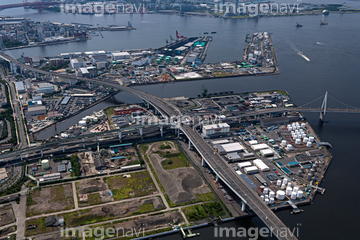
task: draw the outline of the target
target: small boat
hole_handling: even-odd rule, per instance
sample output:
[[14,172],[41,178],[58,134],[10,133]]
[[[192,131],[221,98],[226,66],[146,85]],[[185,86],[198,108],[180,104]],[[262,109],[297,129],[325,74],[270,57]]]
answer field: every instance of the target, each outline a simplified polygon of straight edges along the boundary
[[328,25],[328,23],[321,21],[320,22],[321,27],[323,25]]
[[208,34],[208,32],[204,32],[204,34]]
[[297,28],[302,27],[304,26],[302,25],[297,22],[296,25]]
[[211,34],[216,34],[218,32],[211,32]]

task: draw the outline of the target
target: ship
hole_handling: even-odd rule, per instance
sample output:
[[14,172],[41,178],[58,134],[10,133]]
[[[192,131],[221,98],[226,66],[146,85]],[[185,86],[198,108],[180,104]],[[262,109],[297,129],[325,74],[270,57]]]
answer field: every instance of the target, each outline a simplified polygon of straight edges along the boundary
[[320,22],[321,27],[323,25],[328,25],[328,23],[321,21]]
[[298,27],[303,27],[303,25],[302,25],[297,22],[295,27],[300,28]]
[[327,10],[323,10],[322,14],[325,15],[329,15],[329,11]]

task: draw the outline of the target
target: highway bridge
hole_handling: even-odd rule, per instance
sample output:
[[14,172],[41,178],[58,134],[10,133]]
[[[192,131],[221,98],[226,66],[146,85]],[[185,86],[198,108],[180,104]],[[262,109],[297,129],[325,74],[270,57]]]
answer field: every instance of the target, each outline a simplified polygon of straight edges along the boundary
[[60,4],[60,2],[37,2],[39,1],[33,2],[29,2],[25,1],[22,3],[16,3],[12,4],[0,5],[0,11],[3,10],[13,8],[26,7],[30,7],[38,9],[40,11],[41,11],[48,7],[52,6],[56,6]]
[[[277,236],[278,239],[297,239],[280,219],[268,208],[255,191],[251,189],[243,179],[238,176],[235,172],[212,148],[203,138],[188,125],[180,123],[180,128],[189,140],[189,144],[192,144],[196,149],[210,168],[215,172],[216,176],[220,179],[242,200],[244,204],[248,205],[251,210],[259,217],[270,230],[273,236]],[[37,73],[71,79],[88,82],[111,87],[131,93],[139,97],[153,105],[164,117],[172,117],[181,114],[180,110],[172,104],[166,102],[162,99],[151,94],[132,88],[122,86],[117,83],[109,81],[103,81],[95,79],[82,78],[67,74],[61,74],[45,71],[28,66],[19,62],[15,59],[0,51],[0,57],[7,61],[20,67]]]

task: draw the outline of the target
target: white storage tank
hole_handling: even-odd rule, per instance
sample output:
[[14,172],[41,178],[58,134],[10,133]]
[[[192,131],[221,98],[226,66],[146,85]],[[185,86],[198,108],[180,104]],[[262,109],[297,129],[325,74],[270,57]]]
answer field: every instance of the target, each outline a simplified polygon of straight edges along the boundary
[[301,144],[301,139],[296,139],[295,142],[296,146],[297,145]]
[[300,189],[296,186],[292,189],[294,190],[292,191],[297,193],[299,190]]
[[268,194],[269,190],[268,188],[264,188],[263,192],[264,194]]
[[309,139],[306,137],[303,139],[304,144],[305,143],[307,143]]
[[311,147],[312,145],[312,143],[311,142],[307,142],[306,145],[307,147]]
[[286,195],[290,196],[292,192],[292,188],[291,187],[287,187],[286,190]]
[[297,193],[296,192],[292,192],[291,194],[291,198],[292,200],[296,200],[297,196]]
[[264,195],[259,196],[261,197],[261,200],[264,200],[265,199]]
[[292,186],[291,182],[288,182],[287,185],[287,187],[292,187]]
[[269,196],[270,200],[272,198],[274,198],[275,194],[275,192],[271,191],[269,192]]
[[302,128],[306,128],[306,124],[304,123],[302,123],[301,126]]
[[287,150],[292,150],[293,148],[294,147],[290,144],[287,145]]
[[309,137],[309,142],[314,142],[315,138],[312,136]]
[[287,185],[286,184],[288,183],[288,179],[286,178],[283,179],[283,184]]
[[281,189],[285,189],[286,185],[284,184],[282,184],[281,187]]
[[302,138],[306,138],[306,134],[304,134],[306,133],[302,134]]
[[298,191],[297,194],[297,198],[302,198],[303,196],[303,191]]
[[45,159],[41,161],[41,164],[43,169],[47,169],[51,167],[50,166],[49,160]]
[[280,200],[284,200],[285,196],[285,192],[280,190],[278,192],[277,190],[276,197],[276,198]]
[[288,127],[288,131],[290,131],[290,132],[294,129],[291,127],[292,126]]
[[269,203],[269,199],[265,199],[265,204],[268,205]]
[[282,140],[281,144],[284,148],[285,147],[287,143],[286,140]]
[[277,186],[281,186],[281,180],[277,180]]
[[269,203],[272,204],[274,203],[274,198],[270,198]]

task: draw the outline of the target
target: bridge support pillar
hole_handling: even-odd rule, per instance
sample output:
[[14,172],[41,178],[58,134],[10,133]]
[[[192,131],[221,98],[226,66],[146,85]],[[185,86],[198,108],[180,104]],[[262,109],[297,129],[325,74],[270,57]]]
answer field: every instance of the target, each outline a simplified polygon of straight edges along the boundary
[[143,128],[140,128],[139,131],[140,136],[143,136]]
[[325,94],[321,108],[322,110],[323,108],[323,112],[320,112],[320,121],[324,121],[325,116],[326,114],[327,108],[327,104],[328,92],[325,93]]
[[177,133],[177,138],[179,138],[180,131],[179,127]]
[[38,79],[39,79],[39,73],[36,73],[36,74],[35,78]]
[[21,163],[23,160],[22,153],[21,155],[20,153],[20,157]]
[[41,153],[41,157],[43,157],[43,150],[41,150],[40,153]]
[[163,137],[163,125],[160,125],[161,137]]
[[118,134],[120,141],[121,143],[122,140],[122,132],[120,130]]
[[69,86],[72,86],[72,81],[73,80],[69,79]]
[[62,146],[62,151],[65,152],[65,148],[66,147]]
[[85,148],[85,144],[83,144],[83,148]]
[[91,83],[89,82],[88,81],[89,89],[91,89]]
[[206,159],[202,158],[202,163],[201,161],[202,166],[205,166],[206,164],[205,160]]
[[20,74],[23,75],[23,69],[24,68],[20,67]]
[[52,82],[55,83],[55,76],[52,76]]
[[219,176],[217,174],[216,176],[216,182],[220,181],[219,180]]
[[97,151],[99,152],[100,151],[99,148],[99,141],[97,144]]
[[238,121],[239,125],[241,122],[241,118],[239,118],[239,123]]
[[97,141],[99,144],[99,136],[96,136]]
[[244,202],[242,202],[242,206],[241,210],[244,212],[245,212],[245,208],[246,206]]
[[188,147],[190,151],[191,148],[191,140],[189,138],[189,144]]

